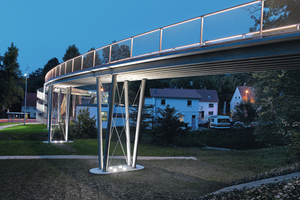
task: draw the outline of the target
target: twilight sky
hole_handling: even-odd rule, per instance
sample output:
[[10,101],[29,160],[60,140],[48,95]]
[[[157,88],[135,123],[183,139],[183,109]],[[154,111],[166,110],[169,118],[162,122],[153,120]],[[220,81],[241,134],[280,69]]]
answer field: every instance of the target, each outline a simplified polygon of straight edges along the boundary
[[44,66],[51,58],[56,57],[61,62],[65,52],[69,45],[75,44],[81,54],[85,53],[92,47],[98,48],[108,44],[115,40],[118,41],[142,33],[178,22],[213,12],[248,2],[252,0],[152,0],[150,1],[140,0],[52,0],[0,0],[1,9],[0,14],[1,23],[0,30],[0,55],[3,56],[12,42],[19,48],[19,54],[18,61],[21,69],[24,74],[28,63],[28,73]]

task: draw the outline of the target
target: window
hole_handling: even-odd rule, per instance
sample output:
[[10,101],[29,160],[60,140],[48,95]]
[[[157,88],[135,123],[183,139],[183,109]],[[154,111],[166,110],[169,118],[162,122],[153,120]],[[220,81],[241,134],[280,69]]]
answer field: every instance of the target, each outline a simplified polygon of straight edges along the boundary
[[209,115],[213,115],[213,111],[209,111]]
[[107,121],[107,111],[103,111],[101,112],[102,116],[102,121]]
[[191,100],[187,100],[187,106],[192,106],[192,101]]
[[161,105],[165,105],[165,99],[161,99]]
[[209,104],[209,108],[213,108],[214,106],[214,104]]
[[179,120],[181,122],[185,121],[184,120],[184,116],[182,115],[180,115]]

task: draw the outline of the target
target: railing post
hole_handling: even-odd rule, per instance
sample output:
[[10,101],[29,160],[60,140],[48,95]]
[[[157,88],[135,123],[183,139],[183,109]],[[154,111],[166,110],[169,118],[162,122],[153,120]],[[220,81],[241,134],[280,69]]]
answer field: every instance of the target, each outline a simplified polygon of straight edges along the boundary
[[200,47],[203,46],[203,29],[204,17],[201,17],[201,23],[200,36]]
[[264,7],[264,0],[261,0],[261,13],[260,28],[260,38],[262,38],[262,33],[263,25],[263,21]]
[[82,54],[81,58],[82,56],[81,61],[81,71],[83,68],[83,62],[84,56]]
[[72,71],[70,72],[74,72],[74,57],[72,60]]
[[96,55],[96,51],[94,49],[93,62],[93,67],[95,67],[95,63]]
[[131,39],[131,46],[130,57],[132,60],[133,52],[133,36]]
[[111,61],[111,57],[112,45],[110,45],[109,54],[109,64]]
[[160,32],[160,40],[159,49],[159,53],[161,53],[162,47],[162,40],[163,30],[161,27]]

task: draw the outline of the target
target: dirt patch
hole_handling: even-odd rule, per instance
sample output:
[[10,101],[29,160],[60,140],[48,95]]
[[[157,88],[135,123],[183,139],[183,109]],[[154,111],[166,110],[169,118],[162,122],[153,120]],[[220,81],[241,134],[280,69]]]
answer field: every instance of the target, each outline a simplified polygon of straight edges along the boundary
[[[235,172],[229,169],[223,168],[219,168],[201,161],[187,160],[149,161],[138,161],[138,164],[142,165],[146,168],[140,171],[105,175],[96,175],[89,173],[89,169],[97,167],[97,160],[5,160],[0,162],[0,199],[106,199],[193,199],[203,195],[220,189],[226,187],[233,178],[230,178],[233,174],[235,178],[244,176],[247,172]],[[218,181],[218,176],[225,177],[224,181]]]

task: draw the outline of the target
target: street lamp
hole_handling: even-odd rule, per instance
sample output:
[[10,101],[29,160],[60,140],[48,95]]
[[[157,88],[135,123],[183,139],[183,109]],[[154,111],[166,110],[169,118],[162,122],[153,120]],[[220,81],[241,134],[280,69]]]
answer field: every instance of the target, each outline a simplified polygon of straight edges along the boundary
[[28,78],[27,74],[28,74],[26,70],[26,74],[23,75],[26,77],[25,91],[25,101],[24,114],[24,124],[25,126],[26,114],[26,107],[27,93],[27,78]]

